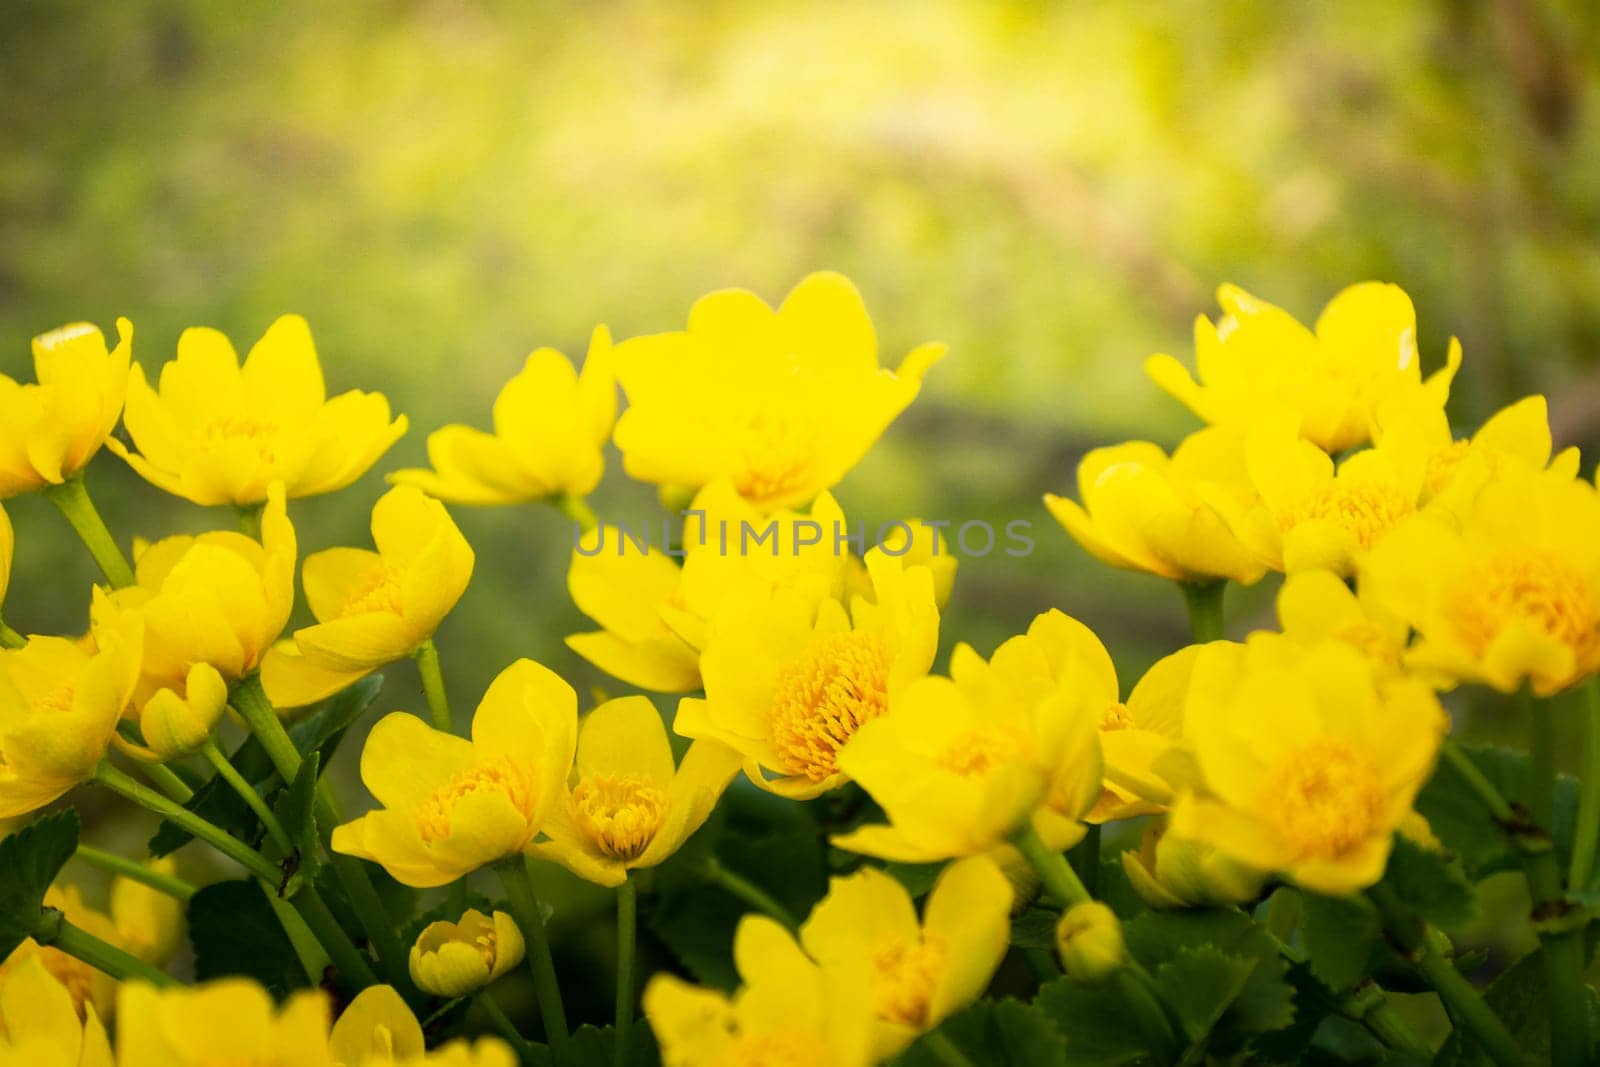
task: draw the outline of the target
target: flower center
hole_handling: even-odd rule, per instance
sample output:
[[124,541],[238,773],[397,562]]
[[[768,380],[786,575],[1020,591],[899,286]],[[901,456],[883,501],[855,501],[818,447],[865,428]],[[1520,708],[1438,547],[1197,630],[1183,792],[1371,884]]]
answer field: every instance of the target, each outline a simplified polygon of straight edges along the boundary
[[1269,778],[1262,808],[1281,835],[1297,846],[1303,856],[1333,859],[1368,837],[1379,821],[1384,798],[1379,777],[1371,763],[1344,740],[1318,739],[1291,753]]
[[1101,716],[1099,727],[1100,731],[1109,732],[1133,728],[1135,724],[1125,704],[1121,702],[1113,702],[1106,707]]
[[502,756],[461,773],[424,799],[415,811],[414,816],[420,835],[426,844],[449,837],[454,809],[466,797],[480,793],[498,793],[506,796],[516,810],[531,822],[537,790],[527,769]]
[[370,613],[402,614],[401,573],[394,568],[386,566],[379,566],[373,568],[365,577],[365,581],[354,587],[349,598],[341,608],[340,618]]
[[811,428],[771,412],[759,412],[751,417],[743,428],[739,450],[740,466],[731,479],[742,498],[758,503],[783,496],[805,486],[810,476],[813,460],[817,452],[816,434]]
[[878,1017],[919,1029],[925,1024],[930,999],[946,959],[946,949],[942,939],[925,934],[915,943],[896,942],[883,945],[873,956],[872,961],[877,974],[876,993],[876,1009]]
[[839,632],[815,639],[798,658],[784,666],[777,677],[770,717],[772,740],[787,773],[820,781],[837,771],[837,753],[861,725],[886,712],[890,655],[881,640],[868,634]]
[[1449,445],[1432,453],[1429,457],[1424,477],[1424,499],[1430,499],[1448,486],[1461,462],[1468,453],[1470,441],[1463,439],[1454,441]]
[[664,823],[669,804],[668,794],[645,775],[629,773],[620,775],[603,775],[582,779],[571,792],[570,811],[574,823],[605,856],[624,861],[634,860],[644,852]]
[[1314,520],[1327,520],[1349,532],[1363,549],[1369,548],[1401,518],[1415,509],[1413,505],[1393,486],[1377,483],[1348,484],[1336,480],[1324,484],[1304,505],[1280,517],[1280,527],[1287,531],[1302,523]]
[[268,465],[276,464],[280,426],[246,415],[216,417],[205,424],[201,432],[202,445],[207,451],[241,448],[248,452],[252,450],[261,462]]
[[1032,740],[1021,732],[997,727],[970,730],[959,736],[944,750],[936,761],[939,766],[966,778],[979,777],[988,773],[993,767],[1007,763],[1026,761],[1033,751]]
[[822,1041],[812,1034],[800,1032],[756,1033],[740,1037],[735,1046],[722,1061],[723,1067],[825,1067],[832,1062],[832,1055]]
[[71,711],[75,694],[75,683],[69,680],[61,683],[55,689],[44,695],[37,701],[36,710],[60,713]]
[[1460,638],[1473,654],[1482,657],[1508,624],[1524,623],[1571,648],[1582,670],[1600,654],[1600,608],[1584,575],[1555,552],[1533,548],[1519,548],[1492,556],[1470,571],[1452,599],[1451,613]]

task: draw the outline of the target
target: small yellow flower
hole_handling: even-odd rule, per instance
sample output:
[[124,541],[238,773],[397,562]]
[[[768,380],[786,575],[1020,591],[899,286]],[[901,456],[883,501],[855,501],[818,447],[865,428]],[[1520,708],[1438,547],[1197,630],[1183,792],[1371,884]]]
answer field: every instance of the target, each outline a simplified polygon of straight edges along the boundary
[[[142,960],[156,966],[164,966],[176,952],[182,937],[185,913],[184,904],[171,896],[134,879],[118,876],[112,880],[110,891],[110,919],[116,931],[115,943]],[[170,875],[176,873],[176,862],[169,857],[160,857],[147,862],[146,866],[159,873]]]
[[242,368],[231,342],[217,330],[193,327],[180,335],[177,358],[161,368],[159,391],[152,389],[138,364],[128,374],[125,425],[138,451],[134,453],[113,438],[108,446],[154,486],[200,505],[254,505],[267,499],[269,486],[281,480],[290,499],[341,490],[366,472],[407,429],[404,415],[392,421],[385,397],[353,390],[328,400],[318,357],[306,321],[295,314],[278,318],[251,350]]
[[[942,612],[952,593],[959,560],[939,528],[918,519],[906,519],[885,529],[879,543],[885,554],[897,559],[906,567],[923,566],[928,568],[933,578],[935,604]],[[859,596],[871,601],[876,594],[863,558],[850,554],[845,565],[846,594],[851,598]]]
[[808,959],[792,936],[777,923],[763,916],[745,916],[735,933],[734,958],[743,985],[733,996],[691,985],[670,974],[653,976],[643,992],[643,1007],[661,1049],[663,1067],[724,1067],[771,1064],[786,1067],[866,1067],[875,1061],[872,1051],[876,1018],[874,987],[868,968],[857,965],[828,970]]
[[20,649],[0,651],[0,818],[20,816],[46,805],[92,775],[111,742],[117,724],[138,683],[141,648],[140,630],[136,624],[102,632],[97,651],[88,651],[66,638],[34,636]]
[[142,982],[127,982],[121,986],[118,1002],[117,1067],[216,1067],[220,1064],[246,1064],[252,1067],[334,1067],[329,1052],[329,1005],[322,991],[296,991],[279,1008],[261,985],[246,979],[228,978],[194,986],[176,986],[159,990]]
[[560,800],[575,748],[576,694],[569,685],[545,667],[524,658],[504,670],[490,685],[473,718],[471,741],[435,730],[417,717],[398,711],[385,717],[371,731],[361,757],[361,779],[383,807],[333,830],[333,850],[375,861],[402,883],[421,889],[445,885],[485,865],[526,850]]
[[919,922],[912,898],[895,878],[870,866],[853,875],[833,880],[829,891],[800,929],[800,941],[807,954],[826,970],[862,966],[871,974],[876,1015],[874,1054],[879,1061],[895,1057],[917,1037],[981,996],[1009,946],[1012,887],[989,858],[973,857],[951,864],[941,875],[927,900],[924,919]]
[[1510,693],[1527,681],[1539,695],[1549,695],[1577,684],[1600,668],[1600,498],[1592,485],[1553,468],[1544,472],[1506,464],[1456,511],[1430,508],[1395,529],[1366,559],[1359,578],[1362,594],[1415,629],[1420,639],[1408,655],[1408,664],[1455,681],[1480,682]]
[[491,917],[469,908],[458,922],[443,921],[431,923],[422,931],[409,953],[409,968],[413,980],[420,989],[434,995],[450,998],[465,996],[491,983],[517,966],[524,959],[525,943],[520,930],[508,914],[495,910]]
[[1048,509],[1086,551],[1108,565],[1186,582],[1230,579],[1248,585],[1260,579],[1266,568],[1262,560],[1229,528],[1214,501],[1245,507],[1255,500],[1245,469],[1242,431],[1233,427],[1211,427],[1192,434],[1168,457],[1158,446],[1143,441],[1092,450],[1078,466],[1079,503],[1050,493],[1044,497]]
[[1412,434],[1427,452],[1427,465],[1421,498],[1423,505],[1437,500],[1440,506],[1454,509],[1470,499],[1484,481],[1494,478],[1503,466],[1509,464],[1532,470],[1552,467],[1569,477],[1577,476],[1580,456],[1575,447],[1555,455],[1548,420],[1548,404],[1542,395],[1529,396],[1494,413],[1470,439],[1455,439],[1443,408],[1424,394],[1401,394],[1381,411],[1373,433],[1378,442],[1395,429]]
[[1062,914],[1056,929],[1057,951],[1065,973],[1077,981],[1094,981],[1113,973],[1126,964],[1128,957],[1119,919],[1109,907],[1097,900],[1075,905]]
[[[604,702],[584,719],[578,734],[575,765],[562,802],[550,810],[542,828],[549,840],[534,846],[532,852],[556,861],[587,880],[609,887],[623,883],[630,870],[654,867],[673,855],[704,822],[739,765],[738,754],[717,741],[695,741],[676,768],[667,734],[658,711],[646,697],[634,696]],[[547,773],[562,777],[566,767],[551,767]]]
[[295,631],[293,639],[270,650],[262,663],[262,681],[270,701],[278,708],[293,708],[315,703],[384,665],[408,657],[427,641],[464,592],[473,571],[475,554],[441,503],[406,485],[387,492],[372,509],[371,528],[377,551],[339,547],[310,555],[303,566],[304,593],[318,624]]
[[423,1030],[415,1015],[392,986],[377,985],[366,988],[349,1003],[332,1027],[328,1040],[328,1055],[333,1067],[373,1067],[421,1059],[426,1050]]
[[1256,899],[1266,879],[1263,873],[1244,866],[1222,854],[1214,846],[1168,834],[1164,825],[1154,821],[1146,827],[1138,851],[1124,851],[1121,856],[1122,866],[1133,888],[1146,904],[1156,909],[1225,906],[1245,903]]
[[727,477],[743,497],[764,510],[805,504],[837,484],[917,395],[925,371],[945,353],[944,345],[922,344],[893,372],[879,367],[876,336],[858,291],[844,276],[823,272],[803,278],[776,311],[748,290],[723,290],[699,299],[690,312],[687,331],[632,338],[616,347],[618,377],[630,403],[616,425],[615,438],[630,476],[676,492],[689,491]]
[[761,788],[795,798],[812,798],[849,780],[838,762],[840,749],[866,724],[884,715],[895,695],[930,670],[938,640],[938,617],[931,572],[925,567],[907,567],[875,548],[866,555],[876,594],[873,603],[858,598],[849,612],[839,598],[816,596],[816,589],[799,586],[774,588],[755,581],[729,594],[718,612],[700,660],[706,696],[681,700],[673,727],[679,735],[717,740],[740,753],[747,777]]
[[113,1061],[106,1030],[92,1004],[83,1006],[84,1016],[80,1019],[79,1008],[68,990],[37,957],[29,957],[14,967],[0,968],[0,1063],[22,1067],[112,1067]]
[[133,327],[126,318],[117,319],[118,343],[109,353],[101,330],[86,323],[71,324],[34,338],[32,344],[37,384],[22,384],[0,374],[0,500],[60,483],[82,471],[108,439],[122,412],[127,383]]
[[1079,688],[1085,673],[1086,645],[1075,622],[1054,610],[1035,619],[1027,634],[1007,640],[987,663],[967,646],[958,646],[952,657],[952,678],[930,677],[916,681],[897,696],[890,714],[864,724],[839,754],[839,768],[860,784],[885,811],[889,825],[867,825],[833,840],[839,847],[891,860],[927,863],[1000,849],[1028,821],[1049,845],[1065,848],[1083,836],[1082,820],[1101,796],[1100,706],[1091,715]]
[[1170,834],[1214,847],[1218,853],[1255,870],[1281,874],[1311,891],[1337,895],[1363,890],[1381,878],[1395,831],[1411,810],[1417,792],[1430,775],[1448,720],[1429,686],[1413,678],[1380,680],[1368,660],[1348,645],[1334,640],[1310,648],[1276,634],[1255,634],[1243,646],[1218,641],[1206,647],[1195,664],[1185,722],[1203,781],[1204,793],[1182,797],[1171,813]]
[[553,348],[540,348],[529,356],[522,371],[502,388],[493,406],[493,434],[463,425],[449,425],[430,434],[427,444],[431,469],[400,470],[388,476],[392,483],[414,486],[441,500],[468,505],[512,504],[563,496],[584,497],[594,490],[605,468],[602,450],[611,433],[617,408],[611,337],[604,325],[595,328],[581,375],[575,372],[566,357]]
[[[1332,454],[1368,442],[1374,418],[1387,398],[1421,383],[1414,306],[1398,286],[1369,282],[1349,287],[1336,296],[1323,311],[1312,333],[1286,312],[1230,284],[1220,287],[1217,298],[1226,314],[1215,324],[1199,315],[1194,328],[1199,381],[1171,355],[1152,355],[1145,367],[1152,380],[1209,424],[1249,427],[1265,412],[1286,406],[1295,414],[1298,434]],[[1445,367],[1422,384],[1441,408],[1461,359],[1459,343],[1451,339]]]

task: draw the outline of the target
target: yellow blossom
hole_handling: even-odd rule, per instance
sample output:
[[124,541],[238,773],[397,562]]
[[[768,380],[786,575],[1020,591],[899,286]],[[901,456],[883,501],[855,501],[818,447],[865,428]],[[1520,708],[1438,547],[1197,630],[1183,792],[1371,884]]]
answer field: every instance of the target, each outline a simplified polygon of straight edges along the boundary
[[569,685],[545,667],[524,658],[504,670],[489,687],[472,720],[471,741],[435,730],[417,717],[398,711],[385,717],[371,730],[360,760],[361,779],[383,807],[333,830],[333,850],[377,862],[401,883],[420,888],[445,885],[485,865],[526,850],[555,806],[559,805],[575,747],[576,695]]
[[1243,646],[1218,641],[1206,647],[1195,664],[1185,722],[1203,782],[1203,793],[1182,797],[1171,813],[1170,833],[1214,847],[1218,853],[1255,870],[1281,874],[1311,891],[1337,895],[1365,889],[1381,878],[1395,832],[1411,810],[1417,792],[1430,775],[1448,720],[1429,686],[1417,679],[1401,678],[1382,681],[1366,658],[1344,642],[1330,641],[1308,647],[1275,634],[1255,634]]
[[118,343],[109,353],[101,330],[87,323],[70,324],[34,338],[32,344],[37,384],[23,384],[0,374],[0,500],[60,483],[82,471],[108,439],[122,412],[127,385],[133,327],[126,318],[117,319]]
[[889,825],[867,825],[833,840],[839,847],[896,861],[931,862],[995,850],[1029,822],[1049,846],[1065,848],[1084,836],[1082,821],[1101,795],[1100,706],[1090,713],[1079,683],[1096,669],[1083,661],[1095,654],[1075,621],[1054,610],[1036,618],[1027,634],[1007,640],[987,662],[964,644],[952,656],[951,678],[931,677],[918,680],[896,696],[891,713],[863,725],[839,754],[839,768],[860,784],[885,811]]
[[1140,679],[1124,703],[1117,701],[1116,678],[1108,655],[1103,659],[1086,657],[1083,666],[1099,668],[1098,685],[1089,670],[1085,670],[1079,691],[1086,699],[1086,714],[1098,714],[1104,773],[1103,792],[1085,820],[1091,823],[1101,823],[1164,810],[1173,797],[1166,760],[1183,738],[1183,714],[1194,664],[1204,646],[1189,646],[1156,662]]
[[1380,675],[1400,672],[1411,628],[1402,618],[1384,609],[1365,587],[1358,593],[1333,573],[1325,570],[1311,570],[1288,576],[1278,594],[1277,609],[1281,631],[1291,639],[1310,646],[1326,640],[1341,641],[1361,652]]
[[[108,1020],[114,1013],[117,984],[113,978],[89,964],[53,946],[42,946],[28,937],[0,965],[0,986],[4,985],[15,971],[35,960],[66,990],[79,1017],[85,1019],[91,1010],[102,1020]],[[68,922],[107,943],[132,950],[132,945],[124,946],[121,934],[113,919],[100,910],[87,906],[77,885],[57,884],[50,887],[44,899],[45,906],[60,911]]]
[[0,608],[4,607],[4,601],[8,590],[14,552],[14,531],[10,520],[3,507],[0,507]]
[[674,976],[661,973],[650,980],[643,993],[643,1007],[661,1050],[663,1067],[727,1067],[770,1064],[785,1067],[865,1067],[875,1061],[872,1052],[876,1016],[873,980],[867,968],[860,965],[826,969],[809,960],[786,929],[765,916],[749,915],[741,921],[735,935],[734,957],[742,985],[732,996],[689,984]]
[[[739,765],[739,755],[717,741],[694,741],[677,768],[660,714],[648,698],[633,696],[604,702],[585,717],[579,731],[575,765],[561,803],[551,809],[542,828],[548,840],[533,847],[533,853],[555,860],[585,879],[606,886],[622,884],[630,870],[654,867],[670,857],[704,822]],[[547,773],[560,777],[566,773],[566,767],[549,767]]]
[[[181,942],[185,915],[184,903],[142,882],[119,875],[113,879],[110,888],[110,920],[116,932],[115,943],[140,959],[159,967],[170,961]],[[176,871],[176,862],[168,856],[148,860],[146,866],[160,874],[173,875]]]
[[93,1005],[84,1005],[82,1018],[71,994],[38,957],[30,957],[14,967],[0,968],[0,1062],[11,1067],[113,1067],[112,1053],[105,1029]]
[[1224,856],[1212,845],[1171,835],[1160,822],[1152,822],[1145,828],[1138,851],[1124,851],[1121,855],[1122,866],[1134,890],[1152,908],[1174,908],[1224,906],[1252,902],[1259,894],[1267,876]]
[[[928,568],[933,578],[935,604],[942,611],[950,598],[959,564],[958,558],[938,526],[916,519],[907,519],[886,525],[879,542],[885,554],[900,560],[903,566],[923,566]],[[871,600],[875,595],[870,575],[862,558],[851,553],[845,563],[845,586],[848,597],[861,597]]]
[[67,638],[34,636],[21,648],[0,650],[0,818],[20,816],[46,805],[92,775],[111,742],[117,724],[138,683],[142,633],[136,621],[102,633],[97,651],[89,651]]
[[[1216,324],[1199,315],[1194,328],[1198,380],[1171,355],[1153,355],[1145,365],[1150,378],[1209,424],[1249,427],[1265,412],[1285,406],[1294,413],[1298,434],[1332,454],[1368,442],[1374,418],[1387,398],[1421,383],[1414,306],[1398,286],[1367,281],[1343,290],[1324,309],[1312,333],[1286,312],[1230,284],[1220,287],[1217,298],[1225,314]],[[1445,367],[1422,383],[1441,408],[1461,358],[1459,343],[1451,339]]]
[[1044,496],[1048,509],[1086,551],[1108,565],[1190,583],[1228,579],[1251,585],[1265,573],[1264,563],[1227,525],[1215,501],[1243,507],[1254,502],[1245,467],[1243,431],[1231,426],[1204,428],[1185,439],[1169,458],[1157,445],[1137,441],[1091,451],[1078,466],[1079,503],[1053,494]]
[[1480,682],[1509,693],[1528,683],[1538,695],[1549,695],[1578,683],[1600,668],[1600,499],[1593,486],[1556,469],[1541,471],[1506,464],[1457,510],[1431,509],[1398,526],[1366,560],[1359,580],[1364,595],[1414,628],[1420,638],[1408,654],[1408,663],[1454,681]]
[[307,556],[302,570],[306,598],[317,621],[267,653],[262,665],[262,682],[270,702],[282,709],[313,704],[384,665],[408,657],[427,641],[464,592],[473,570],[475,554],[442,505],[413,487],[398,487],[381,497],[372,510],[371,529],[376,551],[339,547]]
[[343,489],[365,473],[407,429],[404,415],[392,421],[385,397],[353,390],[329,400],[309,328],[302,317],[287,314],[276,320],[251,350],[242,368],[231,342],[220,332],[205,327],[186,330],[179,339],[177,357],[161,369],[158,392],[149,385],[142,368],[135,365],[128,377],[124,423],[138,451],[131,451],[113,438],[108,445],[152,485],[201,505],[252,505],[265,501],[271,484],[282,481],[291,499]]
[[690,491],[728,477],[741,496],[763,509],[802,505],[837,484],[917,395],[926,369],[944,354],[944,345],[920,345],[892,372],[879,366],[875,332],[857,289],[841,275],[823,272],[805,277],[775,311],[752,292],[726,289],[701,298],[692,308],[686,331],[633,338],[616,347],[617,374],[630,404],[616,425],[615,438],[630,476],[675,491]]
[[524,959],[525,943],[520,930],[508,914],[495,910],[490,917],[474,909],[468,909],[458,922],[438,921],[425,927],[410,950],[409,967],[412,979],[420,989],[434,995],[451,998],[464,996],[487,985],[510,971]]
[[328,1055],[333,1067],[365,1067],[369,1065],[388,1065],[422,1057],[426,1050],[422,1027],[413,1013],[393,987],[385,984],[367,987],[351,1001],[334,1024],[328,1038]]
[[263,987],[250,980],[230,977],[195,986],[176,986],[159,990],[143,982],[124,982],[118,997],[117,1067],[216,1067],[221,1064],[243,1067],[334,1067],[328,1050],[329,1010],[327,997],[321,990],[293,992],[280,1008]]
[[828,893],[800,929],[800,945],[824,970],[863,966],[872,977],[872,999],[876,1012],[874,1054],[880,1061],[895,1057],[917,1037],[981,996],[1009,946],[1012,887],[987,857],[971,857],[950,865],[940,876],[928,898],[920,923],[912,898],[896,878],[870,866],[853,875],[833,880]]
[[938,640],[938,610],[934,601],[932,575],[926,567],[907,567],[875,548],[866,555],[876,594],[873,603],[858,598],[849,611],[837,597],[817,598],[815,590],[796,586],[773,588],[754,582],[729,594],[715,618],[700,662],[706,697],[681,700],[673,727],[682,736],[717,740],[740,753],[747,778],[764,789],[795,798],[812,798],[849,780],[838,762],[839,752],[864,725],[884,715],[893,697],[930,670]]
[[1093,981],[1115,972],[1127,963],[1127,953],[1120,922],[1114,912],[1101,901],[1089,901],[1075,905],[1062,914],[1055,932],[1058,955],[1067,976],[1080,981]]
[[454,424],[430,433],[427,444],[430,469],[402,470],[389,475],[390,482],[414,486],[441,500],[468,505],[511,504],[563,496],[584,497],[597,486],[604,468],[602,449],[610,435],[617,408],[610,333],[603,325],[594,329],[581,375],[576,373],[566,357],[551,347],[540,348],[529,356],[523,369],[502,388],[493,407],[494,433]]

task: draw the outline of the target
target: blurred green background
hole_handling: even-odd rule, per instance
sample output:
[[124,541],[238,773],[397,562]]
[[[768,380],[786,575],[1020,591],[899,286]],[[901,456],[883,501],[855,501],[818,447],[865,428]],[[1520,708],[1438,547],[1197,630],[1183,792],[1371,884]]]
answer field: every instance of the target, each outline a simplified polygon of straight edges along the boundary
[[[693,298],[718,286],[745,285],[774,301],[811,269],[842,269],[862,287],[890,364],[923,339],[951,343],[922,397],[839,491],[848,513],[874,523],[906,515],[1034,521],[1036,554],[965,561],[944,632],[986,650],[1047,606],[1063,607],[1100,631],[1131,678],[1185,635],[1180,597],[1161,581],[1095,567],[1047,517],[1039,494],[1069,489],[1083,449],[1135,436],[1171,444],[1194,423],[1141,374],[1148,353],[1191,354],[1190,325],[1221,281],[1234,281],[1309,318],[1343,285],[1372,277],[1400,283],[1415,297],[1428,369],[1459,334],[1467,356],[1451,408],[1464,427],[1525,392],[1548,391],[1559,441],[1593,445],[1600,395],[1600,20],[1588,1],[1253,3],[733,2],[210,4],[196,0],[8,4],[0,31],[0,371],[29,378],[28,337],[69,320],[134,319],[137,359],[154,370],[190,324],[222,327],[244,350],[280,312],[299,311],[311,320],[331,387],[380,389],[414,427],[375,473],[344,494],[294,505],[304,551],[363,540],[383,470],[420,462],[426,432],[450,420],[486,424],[493,395],[533,347],[549,343],[577,357],[597,321],[621,336],[680,327]],[[504,663],[532,654],[586,686],[601,681],[558,641],[583,624],[563,591],[570,529],[555,511],[524,508],[456,513],[480,554],[474,584],[439,636],[453,697],[463,715]],[[81,630],[93,570],[46,503],[11,502],[20,542],[7,619],[26,630]],[[157,494],[106,454],[89,478],[122,539],[231,523]],[[627,483],[614,456],[596,508],[635,522],[652,516],[652,493]],[[1232,630],[1270,621],[1271,580],[1237,602]],[[420,707],[413,671],[391,670],[386,706]]]

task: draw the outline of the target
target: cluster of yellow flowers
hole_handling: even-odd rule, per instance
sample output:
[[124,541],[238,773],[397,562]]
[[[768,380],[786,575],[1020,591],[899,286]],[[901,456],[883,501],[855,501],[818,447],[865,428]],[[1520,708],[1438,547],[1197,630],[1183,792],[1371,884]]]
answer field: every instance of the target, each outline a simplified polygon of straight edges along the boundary
[[[797,802],[837,793],[870,797],[866,817],[827,830],[840,871],[798,925],[763,891],[734,877],[719,883],[758,911],[740,922],[732,950],[740,984],[732,994],[656,974],[642,989],[645,1013],[667,1065],[884,1063],[921,1038],[949,1062],[964,1062],[938,1027],[984,994],[1013,941],[1013,916],[1038,898],[1061,909],[1055,945],[1069,982],[1121,976],[1166,1029],[1172,1012],[1124,944],[1118,914],[1094,899],[1062,851],[1092,849],[1103,825],[1142,818],[1139,846],[1120,853],[1130,889],[1152,910],[1252,905],[1277,884],[1341,898],[1377,887],[1402,836],[1438,847],[1413,805],[1444,749],[1450,722],[1437,695],[1464,682],[1546,696],[1574,687],[1600,669],[1600,499],[1571,450],[1554,456],[1543,398],[1521,400],[1457,441],[1443,412],[1460,347],[1451,342],[1445,369],[1423,379],[1410,300],[1375,282],[1340,293],[1309,331],[1285,312],[1230,286],[1195,333],[1198,380],[1170,356],[1154,356],[1149,375],[1207,423],[1171,452],[1137,441],[1091,452],[1079,467],[1079,501],[1047,495],[1047,507],[1084,549],[1115,566],[1179,582],[1191,608],[1195,639],[1124,688],[1110,655],[1088,626],[1052,609],[986,656],[959,642],[935,674],[942,612],[954,582],[955,558],[932,526],[852,554],[833,489],[916,396],[938,344],[882,368],[869,317],[845,278],[810,275],[776,309],[744,290],[713,293],[694,305],[686,329],[614,343],[603,326],[580,369],[547,347],[500,392],[489,431],[449,425],[427,439],[430,469],[396,471],[370,513],[373,548],[335,547],[301,557],[288,501],[347,487],[370,469],[407,428],[381,395],[350,391],[329,400],[306,322],[285,316],[252,349],[242,365],[225,336],[195,328],[151,387],[130,355],[132,328],[119,320],[117,347],[77,324],[34,340],[38,385],[0,378],[0,498],[41,491],[61,509],[104,571],[83,637],[22,636],[0,622],[0,817],[29,815],[88,781],[132,799],[225,854],[258,881],[300,954],[309,986],[332,964],[336,989],[357,994],[330,1027],[330,1001],[321,991],[294,992],[282,1005],[241,977],[184,989],[155,969],[171,951],[177,914],[152,918],[162,891],[189,899],[171,868],[120,861],[140,896],[114,898],[112,920],[56,888],[0,971],[0,1051],[20,1064],[532,1063],[537,1050],[483,992],[526,957],[555,1063],[576,1062],[529,859],[548,860],[599,886],[615,887],[618,905],[618,1010],[612,1040],[619,1065],[628,1058],[640,874],[671,860],[707,821],[741,772],[749,786]],[[645,695],[605,699],[582,716],[574,687],[539,662],[519,660],[490,684],[461,737],[451,716],[434,635],[474,573],[475,555],[443,504],[559,506],[579,526],[567,574],[573,602],[597,626],[568,645],[621,683],[678,697],[669,720]],[[359,760],[377,808],[351,820],[287,724],[393,662],[416,661],[430,706],[428,719],[400,710],[372,727]],[[240,529],[136,542],[131,566],[93,508],[82,473],[103,444],[153,485],[197,504],[237,509]],[[627,471],[688,517],[681,546],[635,544],[586,504],[614,442]],[[504,1037],[427,1050],[418,1006],[476,996]],[[363,863],[414,889],[450,888],[443,919],[407,947]],[[1221,592],[1284,573],[1278,630],[1223,639]],[[191,756],[259,819],[259,835],[230,833],[195,798]],[[330,914],[309,869],[324,852],[359,913],[354,933]],[[247,774],[219,741],[231,709],[271,769]],[[507,911],[466,908],[465,879],[491,869],[505,894]],[[1491,1050],[1498,1039],[1456,986],[1438,990]],[[760,525],[783,551],[730,548],[726,532]],[[10,574],[13,530],[0,509],[0,608]],[[1561,882],[1535,881],[1536,905],[1567,904]],[[297,572],[314,623],[291,630]],[[921,916],[906,871],[932,865]],[[141,911],[142,941],[115,923],[120,910]],[[1566,888],[1580,892],[1592,875],[1592,846]],[[1553,962],[1572,930],[1549,930]]]

